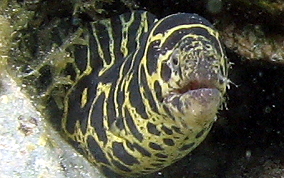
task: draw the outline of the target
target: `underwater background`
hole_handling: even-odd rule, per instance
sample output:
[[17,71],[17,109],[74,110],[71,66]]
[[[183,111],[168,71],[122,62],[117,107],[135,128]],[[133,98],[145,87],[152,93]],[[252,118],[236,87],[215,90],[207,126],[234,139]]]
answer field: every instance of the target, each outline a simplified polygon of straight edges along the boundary
[[255,0],[251,1],[239,0],[179,0],[146,1],[132,0],[98,0],[94,1],[80,0],[59,1],[51,0],[4,0],[0,7],[0,58],[1,62],[0,105],[0,177],[62,177],[71,178],[79,177],[86,178],[103,176],[81,156],[76,153],[51,127],[34,107],[39,108],[40,104],[29,102],[34,99],[25,96],[16,71],[11,70],[11,61],[17,56],[16,62],[27,63],[35,61],[25,61],[37,50],[32,41],[26,46],[21,43],[25,39],[30,39],[29,35],[35,28],[44,28],[47,32],[53,21],[65,17],[73,17],[74,24],[80,21],[92,21],[118,15],[131,10],[146,10],[161,18],[167,15],[179,12],[197,13],[210,21],[220,33],[228,58],[232,64],[229,74],[229,78],[232,82],[226,96],[226,106],[219,112],[217,120],[204,142],[183,159],[160,171],[143,177],[150,178],[167,178],[171,177],[190,178],[246,178],[276,178],[284,176],[284,75],[284,2],[280,0]]

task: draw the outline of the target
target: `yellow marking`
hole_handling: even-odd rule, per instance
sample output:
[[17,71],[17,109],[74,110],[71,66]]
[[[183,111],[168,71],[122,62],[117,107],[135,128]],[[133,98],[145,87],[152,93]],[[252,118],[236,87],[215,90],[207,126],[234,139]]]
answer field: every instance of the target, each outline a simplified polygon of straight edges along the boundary
[[108,21],[104,21],[104,26],[105,24],[108,34],[109,40],[109,44],[108,48],[109,46],[110,58],[110,62],[111,63],[107,64],[108,65],[103,67],[105,68],[106,67],[110,67],[114,64],[116,57],[115,58],[114,45],[114,41],[112,32],[111,23],[109,20]]
[[[104,54],[102,48],[102,47],[99,41],[99,37],[97,35],[95,31],[95,27],[94,23],[91,24],[92,28],[93,30],[94,28],[94,31],[92,35],[93,35],[96,41],[97,47],[98,48],[97,51],[100,57],[103,62],[104,66],[105,66],[104,62],[105,64],[104,57],[105,59]],[[91,49],[94,50],[96,49]],[[99,58],[98,60],[100,60]]]
[[[111,25],[111,21],[107,19],[108,20],[104,20],[100,23],[103,25],[104,25],[106,30],[107,30],[109,39],[108,44],[108,46],[104,48],[109,48],[109,54],[106,54],[105,58],[103,58],[103,67],[99,72],[99,76],[102,76],[107,70],[111,69],[111,68],[114,64],[116,61],[115,53],[114,48],[114,41],[112,31]],[[108,64],[107,61],[104,59],[109,56],[108,55],[110,56],[110,61]]]
[[131,25],[134,20],[134,15],[132,12],[131,17],[128,22],[125,21],[124,16],[121,16],[119,17],[121,22],[122,27],[121,38],[121,45],[120,49],[122,53],[124,58],[129,55],[129,54],[128,50],[127,45],[129,41],[128,36],[129,25],[130,27]]
[[[97,93],[95,98],[93,99],[90,109],[91,112],[89,112],[88,121],[88,127],[93,127],[89,124],[91,124],[91,120],[93,120],[95,119],[91,117],[91,114],[94,109],[93,108],[96,103],[97,100],[103,92],[105,95],[105,100],[103,104],[103,116],[106,117],[107,115],[107,110],[106,106],[108,97],[110,92],[110,90],[112,86],[110,83],[105,84],[101,83],[99,83],[97,87]],[[105,124],[104,122],[104,126],[107,126],[106,122]]]
[[[148,15],[147,14],[149,13],[145,12],[141,15],[141,24],[144,24],[140,26],[143,26],[144,28],[143,27],[144,31],[142,32],[147,33],[150,29],[149,30],[150,26],[152,23],[150,24],[148,24],[147,18],[148,20]],[[157,18],[154,22],[154,24],[156,20],[157,22]]]
[[[90,60],[92,60],[91,57],[91,50],[94,50],[89,48],[88,47],[87,54],[87,61],[86,68],[83,73],[81,77],[80,78],[83,76],[85,76],[90,75],[93,69],[92,69]],[[87,39],[89,42],[89,36],[88,34]]]
[[[155,103],[158,109],[159,111],[161,106],[162,107],[159,103],[158,105],[158,99],[156,97],[154,89],[154,83],[156,80],[159,81],[161,81],[157,79],[160,78],[159,75],[159,71],[155,71],[157,72],[153,73],[152,78],[151,80],[146,80],[148,81],[148,85],[151,90],[151,94],[153,97]],[[143,101],[146,106],[150,106],[150,101],[148,101],[146,95],[145,96],[146,91],[144,90],[143,86],[141,86],[140,89],[141,94],[143,99]],[[147,79],[149,75],[145,65],[143,66],[139,66],[138,79],[139,77],[139,84],[142,82],[140,81],[142,72],[141,71],[141,67],[143,67],[145,72],[146,77]],[[145,107],[146,113],[149,115],[155,115],[155,114],[150,107]],[[159,68],[156,69],[160,70]]]
[[88,88],[84,88],[83,93],[82,91],[81,102],[81,108],[85,107],[86,104],[88,100],[88,96],[87,98],[88,94]]
[[[124,85],[122,84],[124,80],[122,79],[124,78],[123,71],[125,64],[124,62],[120,68],[118,76],[119,74],[119,77],[116,83],[114,92],[114,104],[116,112],[118,112],[117,109],[118,108],[122,106],[119,106],[118,101],[118,94],[121,89],[119,86],[123,87],[122,86]],[[125,91],[120,91],[123,92]]]
[[[150,43],[157,40],[160,40],[160,47],[168,38],[169,37],[176,31],[184,29],[197,28],[201,28],[207,30],[209,34],[215,37],[218,37],[218,32],[217,32],[211,28],[205,25],[201,24],[187,24],[183,25],[176,26],[170,29],[163,33],[164,34],[159,33],[155,35],[152,34],[155,32],[155,27],[151,32],[149,36],[151,36],[150,37],[148,42]],[[158,27],[158,25],[154,26],[157,27]]]

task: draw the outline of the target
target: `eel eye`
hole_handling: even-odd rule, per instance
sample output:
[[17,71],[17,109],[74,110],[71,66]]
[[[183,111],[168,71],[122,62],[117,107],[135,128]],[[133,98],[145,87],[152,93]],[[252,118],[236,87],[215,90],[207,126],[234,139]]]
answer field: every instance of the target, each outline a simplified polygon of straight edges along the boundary
[[178,60],[177,56],[174,56],[172,59],[172,61],[173,65],[177,66],[179,61]]
[[179,65],[179,52],[178,51],[174,51],[173,54],[172,54],[170,59],[172,59],[168,62],[170,63],[169,66],[174,69],[176,69]]

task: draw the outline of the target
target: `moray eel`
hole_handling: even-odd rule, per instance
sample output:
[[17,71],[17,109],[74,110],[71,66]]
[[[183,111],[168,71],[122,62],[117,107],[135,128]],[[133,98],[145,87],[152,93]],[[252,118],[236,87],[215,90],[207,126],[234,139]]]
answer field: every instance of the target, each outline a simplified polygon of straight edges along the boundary
[[[49,55],[49,65],[58,66],[53,75],[52,80],[46,90],[50,97],[57,97],[56,102],[63,114],[61,120],[60,129],[74,147],[92,163],[98,166],[104,171],[112,171],[125,176],[137,176],[154,172],[163,168],[182,158],[194,149],[204,140],[216,118],[218,110],[224,101],[224,96],[228,83],[228,62],[221,44],[218,33],[207,20],[195,14],[181,13],[170,15],[159,20],[149,12],[141,11],[134,11],[115,17],[98,21],[85,23],[79,27],[70,39],[62,43],[58,50],[63,51],[65,55],[62,61],[62,55]],[[62,100],[55,91],[61,84],[65,90]],[[40,71],[48,62],[44,62],[35,70]]]
[[81,150],[88,160],[103,169],[109,169],[123,175],[134,176],[154,172],[169,165],[183,157],[200,144],[206,136],[215,120],[227,86],[228,63],[219,39],[219,35],[208,21],[196,14],[182,13],[171,15],[159,20],[148,12],[136,11],[108,19],[91,23],[85,31],[84,37],[88,39],[86,45],[77,47],[74,53],[82,54],[77,57],[75,55],[76,66],[80,71],[73,85],[68,91],[64,101],[64,116],[62,122],[62,128],[65,134],[75,145],[79,145]]

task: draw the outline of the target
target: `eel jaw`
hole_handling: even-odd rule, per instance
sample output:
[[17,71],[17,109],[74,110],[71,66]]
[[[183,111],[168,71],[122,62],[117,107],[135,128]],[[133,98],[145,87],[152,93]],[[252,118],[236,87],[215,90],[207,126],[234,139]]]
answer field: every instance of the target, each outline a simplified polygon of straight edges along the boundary
[[222,90],[217,81],[219,80],[207,79],[197,80],[195,79],[191,80],[186,84],[182,87],[173,90],[164,98],[163,103],[168,107],[172,114],[176,118],[180,118],[184,126],[188,125],[192,126],[197,124],[199,125],[203,125],[210,122],[214,121],[219,108],[222,101]]

